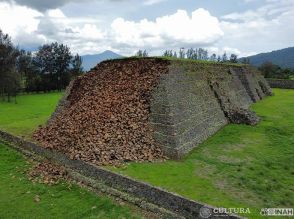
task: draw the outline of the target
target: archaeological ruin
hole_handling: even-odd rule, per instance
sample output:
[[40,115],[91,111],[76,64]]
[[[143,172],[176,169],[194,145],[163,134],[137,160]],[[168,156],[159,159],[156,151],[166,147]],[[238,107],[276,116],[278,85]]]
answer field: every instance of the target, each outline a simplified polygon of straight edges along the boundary
[[263,77],[256,69],[246,65],[213,63],[197,61],[168,60],[161,58],[129,58],[123,59],[106,61],[99,64],[88,73],[78,78],[71,83],[59,105],[46,126],[39,129],[34,133],[34,139],[44,147],[59,151],[68,155],[73,159],[79,159],[97,165],[117,165],[130,161],[148,161],[163,160],[168,158],[180,159],[195,147],[229,123],[256,125],[259,119],[255,113],[249,110],[250,105],[273,93]]

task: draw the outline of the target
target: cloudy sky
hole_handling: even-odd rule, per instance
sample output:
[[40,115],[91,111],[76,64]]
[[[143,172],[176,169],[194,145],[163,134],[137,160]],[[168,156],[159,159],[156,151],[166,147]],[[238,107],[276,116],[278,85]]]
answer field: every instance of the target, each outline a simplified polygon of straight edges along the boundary
[[132,55],[139,49],[147,49],[151,55],[161,55],[163,50],[170,49],[205,47],[211,52],[221,53],[225,51],[243,56],[294,46],[294,0],[154,0],[86,0],[82,1],[72,0],[0,0],[0,29],[11,36],[14,43],[25,49],[34,50],[42,44],[57,41],[69,45],[73,51],[83,55],[100,53],[106,50],[111,50],[124,55]]

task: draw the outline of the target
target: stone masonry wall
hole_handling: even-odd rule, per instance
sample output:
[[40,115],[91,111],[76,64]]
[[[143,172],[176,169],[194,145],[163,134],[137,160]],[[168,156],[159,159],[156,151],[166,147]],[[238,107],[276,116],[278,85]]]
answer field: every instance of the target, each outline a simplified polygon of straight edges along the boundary
[[276,88],[289,89],[294,89],[294,80],[290,80],[274,79],[267,79],[268,82],[272,88]]
[[[161,146],[166,155],[175,159],[179,159],[190,151],[196,146],[218,131],[221,128],[230,122],[235,122],[234,116],[244,116],[257,121],[247,122],[254,125],[258,120],[256,115],[248,110],[249,105],[259,100],[265,96],[271,94],[270,89],[266,82],[260,74],[246,67],[240,67],[221,65],[206,65],[208,64],[174,62],[170,67],[169,74],[162,75],[160,81],[159,86],[154,90],[151,105],[150,123],[152,124],[154,131],[154,137]],[[242,120],[248,120],[247,118]]]
[[271,89],[270,88],[267,82],[261,74],[255,69],[251,67],[244,67],[240,68],[236,68],[233,70],[238,76],[247,92],[251,99],[254,103],[264,98],[265,96],[272,95]]

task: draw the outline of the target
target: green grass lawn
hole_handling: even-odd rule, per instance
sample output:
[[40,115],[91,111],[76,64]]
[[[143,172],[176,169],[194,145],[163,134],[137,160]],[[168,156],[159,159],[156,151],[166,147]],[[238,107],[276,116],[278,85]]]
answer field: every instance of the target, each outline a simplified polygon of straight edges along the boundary
[[63,94],[61,93],[49,93],[45,94],[22,95],[17,97],[17,104],[13,103],[1,102],[0,100],[0,129],[14,134],[23,137],[29,138],[33,132],[39,125],[43,125],[48,119],[54,110],[59,100]]
[[[140,218],[126,206],[122,206],[113,203],[110,199],[100,197],[90,192],[75,185],[71,185],[67,183],[61,183],[52,186],[36,183],[29,182],[26,172],[28,171],[32,164],[26,161],[22,155],[6,146],[0,143],[0,219],[12,219],[19,218],[23,219],[42,218],[60,218],[64,219],[99,218],[111,218],[115,219],[120,218]],[[34,201],[36,196],[39,196],[40,200],[39,202]]]
[[228,207],[250,207],[251,215],[244,215],[253,218],[257,218],[261,208],[270,207],[294,207],[294,90],[284,90],[274,89],[275,96],[267,98],[251,107],[262,118],[262,122],[254,127],[243,125],[236,125],[230,124],[192,151],[186,158],[179,162],[173,161],[169,161],[161,163],[132,163],[117,169],[111,168],[116,171],[177,193],[189,198],[217,206]]

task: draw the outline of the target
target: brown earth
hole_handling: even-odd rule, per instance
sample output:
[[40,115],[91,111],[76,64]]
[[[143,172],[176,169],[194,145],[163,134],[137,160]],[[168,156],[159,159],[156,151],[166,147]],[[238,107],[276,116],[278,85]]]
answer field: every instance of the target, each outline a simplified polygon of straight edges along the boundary
[[152,129],[148,123],[148,117],[150,109],[150,105],[151,93],[158,83],[160,75],[168,73],[168,61],[153,58],[151,59],[132,59],[104,62],[98,65],[87,74],[75,80],[69,96],[67,98],[68,105],[49,122],[47,126],[39,129],[34,133],[34,139],[40,143],[43,147],[53,149],[69,155],[73,159],[80,159],[98,165],[118,165],[124,162],[131,161],[152,161],[165,158],[159,146],[155,142],[152,136]]

